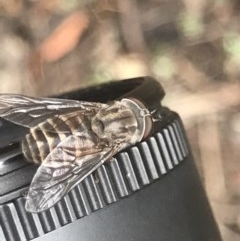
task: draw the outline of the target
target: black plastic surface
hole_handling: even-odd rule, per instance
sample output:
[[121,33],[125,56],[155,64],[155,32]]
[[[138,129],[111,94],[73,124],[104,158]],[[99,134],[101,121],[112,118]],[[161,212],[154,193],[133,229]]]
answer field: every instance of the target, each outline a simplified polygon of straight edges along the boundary
[[82,241],[120,241],[124,240],[129,241],[144,241],[148,240],[155,241],[219,241],[221,240],[218,232],[197,173],[191,157],[189,157],[182,165],[178,166],[177,170],[172,172],[145,188],[134,194],[77,221],[72,224],[59,229],[40,238],[34,239],[37,241],[58,241],[62,240],[73,241],[81,240]]

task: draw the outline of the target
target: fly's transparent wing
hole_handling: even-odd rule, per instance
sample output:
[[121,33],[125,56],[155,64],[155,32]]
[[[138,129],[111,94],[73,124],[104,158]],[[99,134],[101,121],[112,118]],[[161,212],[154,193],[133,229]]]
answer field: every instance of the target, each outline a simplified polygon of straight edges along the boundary
[[81,137],[72,135],[58,145],[47,157],[37,171],[30,186],[25,207],[28,212],[41,212],[51,207],[55,204],[75,186],[102,164],[116,153],[116,147],[108,147],[106,143],[96,144],[90,136],[86,137],[86,136]]
[[54,115],[59,115],[76,111],[77,110],[82,111],[86,111],[98,108],[103,105],[100,103],[94,103],[81,101],[69,100],[65,99],[47,98],[38,98],[30,97],[22,95],[8,94],[0,94],[0,117],[16,124],[21,125],[27,127],[33,127],[51,117]]

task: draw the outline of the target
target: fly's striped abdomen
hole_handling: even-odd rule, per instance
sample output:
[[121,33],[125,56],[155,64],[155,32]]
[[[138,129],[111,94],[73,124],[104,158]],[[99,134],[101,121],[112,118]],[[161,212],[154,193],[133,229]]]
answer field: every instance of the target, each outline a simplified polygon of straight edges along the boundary
[[[22,142],[22,150],[24,155],[28,161],[38,164],[40,164],[55,147],[68,136],[77,131],[81,132],[82,131],[86,130],[87,126],[83,125],[82,116],[79,112],[61,115],[50,118],[43,122],[39,124],[35,127],[30,129],[30,132],[26,136]],[[73,150],[74,148],[74,142],[73,144]]]

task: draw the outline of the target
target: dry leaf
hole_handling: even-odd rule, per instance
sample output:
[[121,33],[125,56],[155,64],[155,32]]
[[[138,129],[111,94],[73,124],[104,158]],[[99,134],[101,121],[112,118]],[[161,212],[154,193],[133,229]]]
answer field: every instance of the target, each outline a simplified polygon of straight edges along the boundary
[[80,38],[83,33],[87,28],[89,23],[89,20],[87,14],[82,12],[76,12],[63,21],[57,28],[41,45],[39,49],[39,51],[41,58],[43,62],[52,62],[56,61],[64,56],[68,53],[75,48]]

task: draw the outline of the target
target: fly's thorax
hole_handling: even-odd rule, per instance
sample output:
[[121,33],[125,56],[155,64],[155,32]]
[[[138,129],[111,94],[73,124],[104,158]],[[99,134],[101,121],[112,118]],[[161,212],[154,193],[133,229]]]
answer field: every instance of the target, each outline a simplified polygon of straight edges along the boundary
[[138,123],[135,115],[132,110],[128,107],[124,105],[119,101],[115,101],[100,109],[96,115],[93,118],[91,122],[92,129],[100,138],[104,138],[108,139],[110,143],[114,144],[118,143],[119,144],[124,143],[133,144],[138,141],[138,137],[134,137],[135,134],[138,128]]

